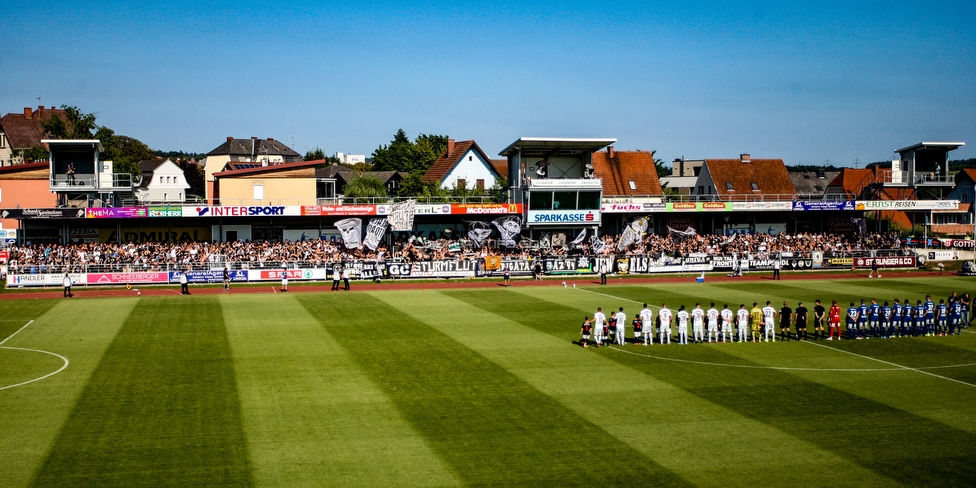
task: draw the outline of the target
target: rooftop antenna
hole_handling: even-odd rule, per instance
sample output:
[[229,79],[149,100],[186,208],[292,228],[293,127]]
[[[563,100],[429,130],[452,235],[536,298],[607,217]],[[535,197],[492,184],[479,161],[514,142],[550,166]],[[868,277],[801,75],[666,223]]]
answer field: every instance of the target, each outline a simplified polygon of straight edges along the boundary
[[295,146],[295,140],[297,136],[296,135],[292,135],[290,136],[292,143],[291,145],[293,149]]
[[41,107],[41,97],[36,97],[36,98],[38,101],[38,107]]
[[857,157],[855,157],[855,162],[854,160],[855,168],[859,168],[859,158]]

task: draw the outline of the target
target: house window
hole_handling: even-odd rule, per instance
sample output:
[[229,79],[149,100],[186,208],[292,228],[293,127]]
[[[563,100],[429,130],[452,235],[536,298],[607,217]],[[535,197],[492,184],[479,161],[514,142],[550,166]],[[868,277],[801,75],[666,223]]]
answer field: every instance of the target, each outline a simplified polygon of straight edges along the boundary
[[477,179],[476,182],[476,188],[480,190],[483,190],[485,186],[485,180],[483,179]]
[[461,188],[466,188],[466,180],[462,178],[459,178],[457,179],[456,188],[460,189]]
[[731,182],[727,182],[725,183],[727,191],[734,191],[733,183]]
[[698,194],[704,194],[704,186],[698,186]]
[[634,181],[629,181],[629,184],[630,190],[634,191],[638,190]]
[[5,148],[6,146],[6,141],[5,136],[4,134],[0,134],[0,148]]
[[468,159],[469,161],[473,161],[473,156],[469,155]]
[[162,184],[163,184],[164,178],[163,176],[160,176],[159,179],[160,180],[159,183]]
[[751,186],[753,191],[759,191],[760,189],[757,183],[755,182],[751,182]]
[[263,184],[254,184],[253,187],[253,199],[256,200],[264,200]]

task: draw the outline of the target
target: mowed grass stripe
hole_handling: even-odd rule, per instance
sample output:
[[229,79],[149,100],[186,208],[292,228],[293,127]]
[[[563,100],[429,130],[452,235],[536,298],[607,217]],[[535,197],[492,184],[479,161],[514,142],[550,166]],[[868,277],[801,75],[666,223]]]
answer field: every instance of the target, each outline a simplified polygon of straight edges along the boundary
[[339,486],[446,486],[459,484],[450,469],[434,454],[386,396],[367,377],[321,325],[292,295],[222,296],[221,303],[233,355],[254,477],[257,486],[293,486],[327,484]]
[[0,342],[2,342],[20,329],[31,320],[37,319],[58,302],[54,300],[0,300],[0,307],[4,311],[0,315]]
[[[745,370],[734,368],[717,368],[690,364],[674,363],[663,369],[659,362],[634,355],[605,351],[606,357],[681,387],[692,393],[740,414],[774,427],[870,469],[880,476],[886,476],[907,484],[933,486],[969,486],[976,477],[976,467],[967,459],[968,446],[976,445],[975,435],[909,412],[788,373],[771,369]],[[698,345],[681,348],[716,363],[731,363],[743,360],[714,347]],[[567,331],[556,320],[528,324],[553,335],[568,337]],[[506,306],[488,308],[502,315],[521,308],[514,298],[506,301]],[[519,293],[528,296],[530,301],[555,297],[540,290],[522,289]],[[809,347],[804,344],[745,344],[741,346],[761,351],[763,347]],[[889,382],[877,381],[874,387],[881,390],[900,387],[896,379]],[[906,372],[872,374],[904,376],[914,373]],[[823,406],[831,406],[835,411],[823,412]],[[939,402],[938,397],[922,400]],[[930,381],[942,381],[931,377]]]
[[[69,358],[70,366],[60,373],[39,382],[0,391],[0,451],[3,455],[1,485],[9,487],[27,487],[34,474],[40,467],[94,370],[137,301],[127,299],[107,299],[101,300],[59,301],[55,300],[17,301],[21,303],[31,303],[31,307],[16,309],[29,313],[44,310],[43,315],[29,315],[35,322],[3,345],[51,351]],[[61,361],[49,356],[33,354],[46,365],[60,367]],[[0,369],[8,363],[4,351],[0,348]],[[47,358],[55,359],[55,365]]]
[[[591,486],[626,485],[689,486],[687,482],[662,468],[631,448],[475,352],[419,321],[402,315],[398,310],[368,294],[347,294],[338,299],[324,299],[318,296],[303,296],[299,299],[313,315],[322,318],[322,323],[375,383],[379,385],[439,456],[449,464],[463,483],[478,485],[586,485]],[[438,315],[429,319],[453,322],[455,317]],[[425,297],[417,291],[414,300]]]
[[32,482],[36,486],[190,486],[219,485],[250,486],[251,481],[230,351],[218,301],[212,297],[174,297],[170,298],[143,298],[131,313],[92,375],[44,463]]
[[[468,303],[452,307],[467,312],[467,307],[478,307],[481,311],[469,314],[483,319],[495,333],[506,332],[504,345],[486,353],[555,398],[586,415],[607,430],[696,485],[721,487],[781,485],[786,477],[796,486],[844,486],[891,485],[895,482],[850,462],[841,456],[687,391],[684,385],[676,385],[613,360],[613,351],[598,349],[583,350],[569,342],[578,337],[578,329],[565,335],[540,330],[533,323],[557,324],[578,312],[570,307],[509,292],[490,293],[467,291],[445,291],[441,293]],[[469,332],[467,327],[454,333],[476,341],[492,331]],[[564,371],[576,367],[581,375],[567,376]],[[658,362],[656,367],[666,371],[670,364]],[[769,463],[774,457],[786,470]],[[518,338],[532,338],[524,347]],[[600,415],[608,409],[615,410],[615,415]],[[540,343],[551,349],[542,353]],[[552,296],[552,291],[534,290]],[[510,323],[502,328],[498,321]]]

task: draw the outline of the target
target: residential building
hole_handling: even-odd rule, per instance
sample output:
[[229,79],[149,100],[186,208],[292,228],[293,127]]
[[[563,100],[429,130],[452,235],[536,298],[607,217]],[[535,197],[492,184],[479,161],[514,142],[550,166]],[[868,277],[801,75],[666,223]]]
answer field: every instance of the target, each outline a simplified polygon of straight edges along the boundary
[[594,152],[591,157],[593,169],[593,177],[602,180],[603,196],[608,197],[626,196],[633,197],[655,197],[659,202],[664,193],[656,169],[652,153],[648,151],[618,151],[612,146],[608,146],[606,151]]
[[379,180],[386,188],[388,195],[393,196],[398,194],[402,181],[410,174],[405,172],[385,171],[374,171],[360,172],[343,165],[334,164],[322,169],[321,174],[323,177],[335,179],[335,193],[343,196],[345,187],[348,183],[361,176],[372,176]]
[[457,142],[453,139],[448,139],[447,147],[444,153],[431,166],[421,179],[426,182],[437,182],[443,189],[464,188],[471,190],[492,188],[497,180],[505,180],[501,172],[495,165],[500,162],[493,162],[481,149],[474,140],[469,140]]
[[0,166],[8,166],[16,164],[22,164],[25,160],[19,155],[20,151],[42,145],[42,140],[46,135],[41,123],[49,119],[53,116],[63,116],[64,111],[53,107],[47,108],[40,106],[35,110],[29,107],[25,107],[22,113],[9,113],[0,118]]
[[248,206],[283,205],[287,206],[331,204],[335,204],[335,178],[326,176],[326,168],[315,168],[326,163],[324,159],[311,161],[287,162],[267,166],[257,165],[253,167],[227,170],[213,174],[213,205],[234,206]]
[[338,160],[340,164],[349,165],[353,165],[366,162],[366,156],[361,154],[348,154],[340,152],[337,152],[335,156]]
[[142,160],[139,165],[141,177],[134,191],[137,198],[141,204],[154,203],[183,203],[186,199],[186,192],[190,187],[186,180],[184,172],[179,166],[169,159]]
[[214,174],[224,171],[228,163],[252,163],[254,167],[296,162],[302,161],[302,156],[281,142],[272,138],[262,139],[255,137],[248,139],[238,139],[228,136],[225,142],[208,153],[202,163],[205,171],[206,199],[211,202],[214,197],[213,188]]
[[739,159],[706,159],[691,194],[703,200],[730,201],[790,201],[796,198],[796,190],[782,159],[753,159],[750,154],[741,154]]
[[821,200],[825,199],[825,194],[829,185],[840,172],[838,171],[827,171],[822,169],[817,171],[788,172],[797,194],[798,198],[809,200]]

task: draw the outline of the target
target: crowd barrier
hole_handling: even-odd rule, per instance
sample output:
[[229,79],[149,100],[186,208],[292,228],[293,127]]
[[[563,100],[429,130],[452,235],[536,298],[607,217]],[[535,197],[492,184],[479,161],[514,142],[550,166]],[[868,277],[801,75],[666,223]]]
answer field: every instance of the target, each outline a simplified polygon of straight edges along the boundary
[[[608,273],[620,275],[703,272],[762,271],[774,269],[777,260],[771,257],[731,256],[700,256],[678,257],[640,255],[598,256],[577,255],[528,258],[493,257],[478,259],[464,259],[406,262],[396,259],[334,263],[289,262],[281,265],[247,269],[239,263],[228,263],[229,280],[235,283],[280,281],[285,273],[292,281],[330,281],[336,267],[348,268],[352,280],[447,278],[467,278],[501,276],[506,268],[512,276],[532,276],[537,264],[543,275],[593,275],[605,268]],[[185,272],[188,283],[220,283],[223,279],[223,263],[205,268],[186,270],[135,270],[125,267],[118,269],[69,269],[68,274],[74,285],[106,286],[144,284],[177,284]],[[778,262],[783,270],[797,270],[871,268],[875,263],[880,268],[915,268],[919,263],[916,254],[905,255],[896,251],[868,253],[864,255],[826,256],[823,252],[815,251],[796,255],[784,253]],[[55,272],[41,268],[30,268],[7,274],[7,288],[24,287],[62,286],[65,271]]]

